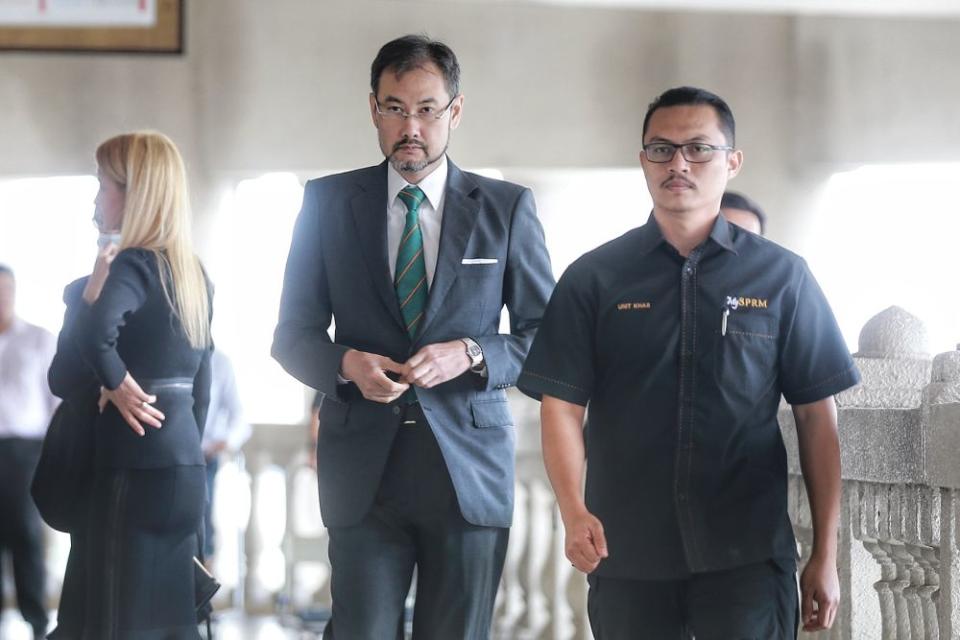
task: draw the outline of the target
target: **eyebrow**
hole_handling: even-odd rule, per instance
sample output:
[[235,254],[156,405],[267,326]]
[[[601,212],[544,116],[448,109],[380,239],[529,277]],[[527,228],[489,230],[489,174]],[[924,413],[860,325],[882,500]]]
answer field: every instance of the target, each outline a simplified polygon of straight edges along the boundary
[[[397,103],[402,105],[405,103],[401,99],[395,96],[389,95],[383,99],[383,103],[390,102]],[[417,104],[421,105],[430,103],[439,104],[439,102],[436,98],[430,97],[419,101]]]
[[714,144],[706,135],[698,135],[681,142],[674,142],[667,138],[660,136],[655,136],[651,138],[649,143],[662,142],[679,145],[700,142],[704,142],[710,144]]

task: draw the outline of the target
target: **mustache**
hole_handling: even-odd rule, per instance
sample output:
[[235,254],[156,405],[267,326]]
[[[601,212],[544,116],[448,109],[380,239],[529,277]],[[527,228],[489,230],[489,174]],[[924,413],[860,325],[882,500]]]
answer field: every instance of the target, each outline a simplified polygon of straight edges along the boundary
[[426,148],[424,144],[418,141],[410,139],[406,137],[395,143],[392,149],[394,152],[405,146],[414,146],[425,150]]
[[661,187],[667,187],[670,183],[678,182],[695,189],[695,185],[690,181],[686,179],[681,176],[676,175],[671,177],[661,183]]

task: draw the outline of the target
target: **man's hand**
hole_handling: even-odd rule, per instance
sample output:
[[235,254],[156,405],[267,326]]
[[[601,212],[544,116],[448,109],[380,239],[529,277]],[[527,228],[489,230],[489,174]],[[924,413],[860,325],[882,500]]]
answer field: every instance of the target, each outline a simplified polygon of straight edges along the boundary
[[209,460],[217,456],[227,449],[227,442],[224,440],[216,440],[205,443],[202,447],[203,453],[206,459]]
[[591,573],[598,565],[602,559],[608,557],[607,545],[602,524],[594,515],[584,509],[568,521],[564,520],[565,532],[565,555],[573,564],[575,568],[585,573]]
[[146,434],[141,422],[158,429],[162,426],[161,421],[165,419],[165,415],[152,405],[157,400],[156,396],[145,393],[128,371],[119,387],[113,390],[102,388],[99,403],[99,407],[101,414],[109,401],[113,403],[123,418],[134,432],[141,436]]
[[827,558],[812,557],[802,572],[800,581],[801,593],[801,612],[804,631],[816,631],[829,629],[833,624],[837,611],[840,595],[839,580],[835,561]]
[[471,359],[467,354],[465,345],[460,339],[448,342],[432,344],[422,348],[406,362],[408,370],[404,378],[406,382],[424,388],[431,388],[457,377],[469,369],[471,365]]
[[397,374],[402,378],[408,371],[407,366],[396,362],[387,357],[371,353],[350,349],[343,356],[341,364],[342,376],[357,385],[364,398],[375,402],[388,403],[397,399],[409,388],[409,384],[402,382],[396,382],[387,376],[387,371]]

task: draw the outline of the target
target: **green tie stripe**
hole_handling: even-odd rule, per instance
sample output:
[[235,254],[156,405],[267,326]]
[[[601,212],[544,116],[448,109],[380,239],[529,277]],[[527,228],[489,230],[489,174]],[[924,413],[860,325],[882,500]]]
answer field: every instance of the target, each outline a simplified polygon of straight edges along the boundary
[[415,288],[401,304],[401,309],[405,308],[413,298],[414,296],[420,289],[425,282],[425,278],[422,278]]
[[395,286],[406,328],[411,337],[415,337],[417,329],[422,318],[428,296],[422,234],[419,225],[419,208],[425,198],[423,191],[417,186],[407,186],[398,195],[407,209],[406,222],[397,256],[396,267]]
[[[422,246],[397,276],[396,278],[397,284],[401,281],[410,269],[414,267],[417,262],[422,258]],[[399,258],[398,260],[398,267],[399,265]]]

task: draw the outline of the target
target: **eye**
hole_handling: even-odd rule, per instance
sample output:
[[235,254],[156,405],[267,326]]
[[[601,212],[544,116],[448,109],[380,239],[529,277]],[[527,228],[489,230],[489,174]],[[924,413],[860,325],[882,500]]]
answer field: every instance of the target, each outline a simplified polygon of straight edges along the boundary
[[432,106],[424,106],[419,109],[419,114],[426,116],[433,115],[436,113],[436,108]]
[[700,155],[704,155],[709,154],[714,150],[710,145],[703,143],[693,143],[688,146],[695,154]]
[[386,106],[384,110],[385,113],[400,115],[403,113],[403,109],[397,105],[392,104]]
[[671,153],[673,149],[672,145],[664,144],[652,144],[647,146],[649,153],[656,155],[663,155]]

